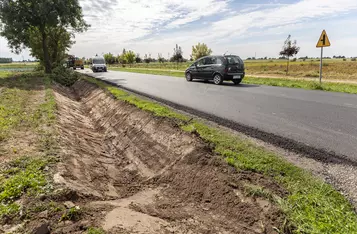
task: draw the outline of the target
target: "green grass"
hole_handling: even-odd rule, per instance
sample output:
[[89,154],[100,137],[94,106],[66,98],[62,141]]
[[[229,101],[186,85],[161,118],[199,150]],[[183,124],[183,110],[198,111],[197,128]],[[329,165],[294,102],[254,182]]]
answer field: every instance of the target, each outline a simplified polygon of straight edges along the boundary
[[69,209],[65,211],[65,212],[61,217],[59,221],[60,222],[68,220],[75,221],[79,220],[82,213],[80,209],[77,207],[73,207]]
[[[248,84],[252,84],[263,85],[284,87],[295,88],[300,88],[310,90],[319,90],[335,92],[340,92],[353,94],[357,94],[357,85],[344,83],[339,83],[323,82],[321,85],[319,82],[304,80],[296,80],[280,78],[263,78],[251,77],[249,76],[244,78],[242,83]],[[184,71],[174,71],[176,72],[161,70],[152,70],[137,68],[113,68],[112,70],[122,71],[129,72],[147,74],[161,75],[177,77],[184,78]]]
[[[97,84],[101,87],[106,89],[120,100],[126,101],[138,107],[157,115],[175,119],[178,114],[181,127],[185,131],[198,133],[202,139],[215,145],[214,151],[224,157],[227,163],[235,167],[239,170],[246,170],[260,173],[273,178],[289,192],[289,196],[283,199],[278,203],[286,215],[290,223],[294,228],[294,233],[357,233],[357,217],[351,205],[344,196],[339,193],[330,185],[313,176],[308,172],[288,162],[274,153],[267,150],[237,136],[207,125],[197,120],[186,123],[189,118],[175,112],[168,108],[164,107],[165,111],[162,111],[157,104],[146,100],[142,100],[114,87],[93,78],[84,78],[87,80]],[[259,191],[253,188],[252,190],[263,196],[270,196],[264,191]]]
[[250,184],[246,184],[244,187],[245,195],[248,196],[256,198],[258,197],[266,199],[272,202],[280,202],[281,198],[280,198],[270,191],[267,190],[260,186]]
[[46,177],[42,169],[47,165],[48,161],[35,157],[22,157],[11,162],[8,166],[8,169],[2,170],[0,172],[1,181],[0,190],[0,216],[14,214],[18,211],[19,207],[15,202],[22,194],[26,193],[33,194],[37,194],[43,192],[44,187],[47,183]]
[[179,77],[184,77],[184,72],[182,71],[176,71],[158,70],[154,70],[138,68],[123,68],[113,67],[109,67],[109,70],[119,71],[137,73],[148,74],[157,75],[161,75]]
[[246,77],[243,81],[243,83],[248,84],[254,84],[263,85],[276,86],[294,88],[300,88],[310,90],[319,90],[336,92],[340,92],[353,94],[357,94],[357,85],[344,83],[338,83],[324,82],[321,84],[318,82],[303,80],[291,80],[280,78],[282,79],[272,78],[262,78],[250,77]]
[[104,229],[91,227],[87,230],[87,234],[105,234],[105,231],[103,230]]
[[[43,170],[45,166],[52,162],[52,157],[43,157],[43,155],[50,155],[49,149],[52,149],[54,144],[53,133],[47,128],[55,122],[55,111],[56,105],[53,93],[50,84],[50,79],[41,73],[14,73],[0,78],[0,141],[5,141],[10,137],[13,131],[26,129],[37,134],[38,141],[33,144],[39,145],[39,152],[43,152],[36,155],[21,155],[16,159],[2,165],[0,172],[0,217],[7,215],[14,215],[18,212],[19,206],[16,202],[24,193],[30,196],[42,193],[48,184],[46,174]],[[35,90],[45,90],[45,98],[40,104],[32,104],[31,97]],[[43,122],[47,124],[46,129],[42,127]],[[49,141],[51,146],[46,145]],[[15,153],[18,150],[13,149]]]

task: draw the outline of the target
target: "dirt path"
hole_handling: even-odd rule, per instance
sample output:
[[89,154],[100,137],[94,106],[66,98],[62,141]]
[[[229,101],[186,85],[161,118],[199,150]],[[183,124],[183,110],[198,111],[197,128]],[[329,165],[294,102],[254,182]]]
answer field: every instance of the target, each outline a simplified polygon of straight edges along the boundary
[[155,117],[126,103],[116,100],[95,86],[80,80],[70,89],[56,87],[55,94],[58,107],[58,119],[61,138],[62,160],[58,167],[58,172],[55,176],[55,182],[62,184],[76,193],[72,201],[84,210],[81,223],[74,223],[60,227],[56,227],[53,233],[82,233],[83,224],[102,227],[108,233],[276,233],[273,229],[281,227],[284,218],[278,208],[266,198],[246,196],[246,186],[261,186],[281,197],[286,194],[281,188],[269,179],[257,174],[242,171],[238,172],[226,164],[220,157],[213,155],[210,149],[199,139],[195,136],[184,132],[173,123],[163,118]]

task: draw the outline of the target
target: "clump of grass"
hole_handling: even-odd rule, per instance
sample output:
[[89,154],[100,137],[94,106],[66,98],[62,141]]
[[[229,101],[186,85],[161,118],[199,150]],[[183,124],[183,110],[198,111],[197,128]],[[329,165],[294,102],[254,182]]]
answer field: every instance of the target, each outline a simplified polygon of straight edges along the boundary
[[267,190],[260,186],[256,185],[249,184],[245,184],[244,189],[244,193],[245,191],[246,196],[254,197],[255,198],[260,197],[268,200],[272,202],[275,202],[276,199],[272,192]]
[[100,228],[91,227],[87,230],[87,234],[105,234],[105,231],[104,230]]
[[[286,161],[274,153],[269,151],[237,136],[209,126],[197,121],[192,121],[188,124],[183,124],[181,127],[184,131],[195,132],[204,140],[214,145],[214,151],[224,157],[229,164],[235,167],[239,170],[247,170],[263,174],[273,178],[289,192],[288,196],[279,201],[279,205],[286,215],[289,221],[295,228],[294,233],[354,233],[357,229],[357,217],[351,205],[346,198],[334,189],[331,185],[327,184],[313,176],[308,172]],[[254,188],[250,191],[257,195],[265,196],[269,197],[270,195],[258,188]],[[142,105],[138,98],[132,98],[130,102],[140,108]],[[109,87],[101,82],[88,77],[88,81],[99,83],[101,87]],[[156,108],[145,108],[157,115]],[[168,109],[167,117],[172,118],[172,111]],[[115,95],[114,87],[111,87],[110,91]],[[120,89],[120,95],[124,96],[125,92]]]
[[47,182],[43,169],[47,165],[47,161],[39,158],[22,157],[9,163],[8,168],[1,171],[2,179],[0,187],[0,202],[1,206],[0,211],[0,216],[5,215],[11,214],[18,211],[19,206],[13,202],[26,192],[30,194],[37,194],[43,192],[45,186]]
[[79,220],[82,212],[81,211],[78,207],[73,207],[69,209],[65,211],[65,212],[61,217],[59,221],[60,222],[68,220],[72,221],[76,221]]
[[66,68],[62,66],[59,66],[52,70],[51,78],[57,82],[65,86],[70,86],[74,84],[79,78],[79,74],[70,69]]

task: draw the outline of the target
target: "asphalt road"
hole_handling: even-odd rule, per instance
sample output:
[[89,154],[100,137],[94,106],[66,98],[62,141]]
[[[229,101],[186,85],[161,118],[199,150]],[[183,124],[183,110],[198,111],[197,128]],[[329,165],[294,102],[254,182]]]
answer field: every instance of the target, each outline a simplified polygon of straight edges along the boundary
[[188,82],[184,79],[171,77],[112,71],[105,73],[93,73],[88,69],[84,69],[83,73],[118,84],[120,86],[192,108],[251,127],[289,139],[317,148],[335,152],[337,154],[346,156],[353,161],[357,161],[357,95],[309,90],[243,84],[237,87],[228,82],[221,86],[217,86],[211,83],[195,82]]

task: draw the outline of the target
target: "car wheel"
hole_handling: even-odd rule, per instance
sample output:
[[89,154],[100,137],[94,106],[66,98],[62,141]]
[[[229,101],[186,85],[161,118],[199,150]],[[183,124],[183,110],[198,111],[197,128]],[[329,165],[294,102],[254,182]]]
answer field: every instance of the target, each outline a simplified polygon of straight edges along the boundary
[[239,85],[241,83],[242,79],[234,79],[233,82],[235,85]]
[[84,70],[84,67],[81,67],[82,70]]
[[192,81],[193,80],[192,76],[190,72],[187,72],[186,75],[186,80],[188,81]]
[[221,75],[219,74],[215,74],[213,79],[214,83],[214,84],[219,85],[221,85],[223,83],[223,79]]
[[73,70],[76,70],[76,67],[73,67]]

